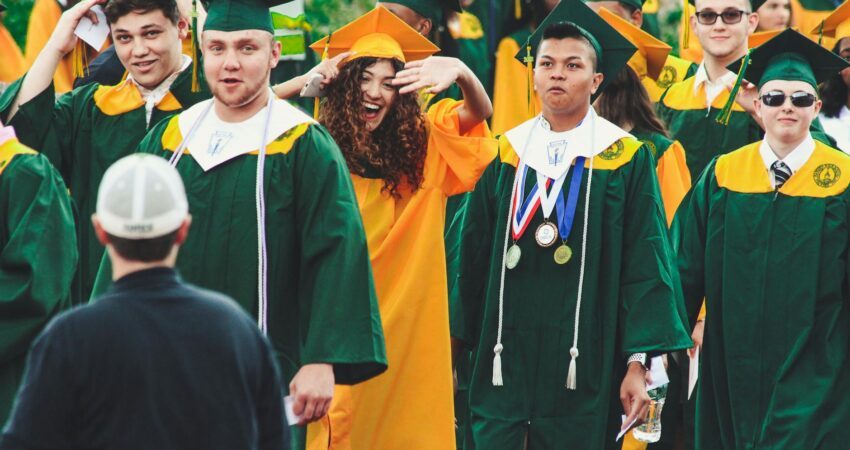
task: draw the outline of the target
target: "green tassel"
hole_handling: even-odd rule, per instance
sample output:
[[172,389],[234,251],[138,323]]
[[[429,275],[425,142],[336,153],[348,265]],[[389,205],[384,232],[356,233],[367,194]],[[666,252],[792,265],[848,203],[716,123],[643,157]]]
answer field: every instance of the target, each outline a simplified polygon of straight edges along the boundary
[[533,114],[534,110],[532,102],[533,80],[533,66],[534,58],[531,54],[530,36],[527,40],[525,45],[526,49],[526,55],[523,59],[526,65],[527,79],[527,100],[528,114],[530,118]]
[[731,117],[732,110],[736,100],[737,94],[743,82],[743,78],[750,61],[750,51],[748,50],[741,64],[741,66],[737,75],[735,83],[729,95],[729,97],[726,103],[716,118],[716,122],[720,124],[727,125]]
[[819,28],[819,33],[818,31],[819,36],[818,41],[818,45],[822,46],[823,38],[823,30],[825,23],[825,21],[821,21]]
[[198,29],[198,21],[197,0],[193,0],[191,27],[192,39],[191,45],[192,53],[192,67],[191,92],[195,93],[200,92],[199,69],[198,65],[199,60]]

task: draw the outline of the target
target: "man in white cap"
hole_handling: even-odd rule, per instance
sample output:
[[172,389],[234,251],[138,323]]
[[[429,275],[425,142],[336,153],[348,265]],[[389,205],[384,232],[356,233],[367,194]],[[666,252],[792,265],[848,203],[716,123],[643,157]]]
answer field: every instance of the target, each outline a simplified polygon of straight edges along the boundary
[[112,263],[114,284],[99,300],[56,317],[32,346],[25,378],[12,415],[3,432],[0,448],[77,448],[88,447],[132,449],[171,448],[237,449],[288,449],[281,386],[271,346],[248,315],[230,298],[183,283],[174,268],[179,247],[185,241],[191,221],[185,191],[179,174],[162,159],[152,155],[133,155],[123,158],[105,172],[100,188],[93,222],[98,239],[105,245]]

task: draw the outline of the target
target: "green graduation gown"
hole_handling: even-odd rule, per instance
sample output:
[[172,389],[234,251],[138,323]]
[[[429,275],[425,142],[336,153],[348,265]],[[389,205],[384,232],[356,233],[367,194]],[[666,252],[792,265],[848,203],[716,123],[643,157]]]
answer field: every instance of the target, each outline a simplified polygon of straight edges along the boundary
[[69,196],[62,179],[46,158],[13,139],[0,144],[0,423],[5,423],[11,409],[25,366],[25,358],[31,343],[46,324],[54,315],[70,305],[70,290],[78,258],[73,217]]
[[[753,142],[761,140],[763,133],[762,129],[738,103],[734,103],[729,122],[726,126],[714,120],[729,98],[729,90],[723,90],[714,100],[710,109],[706,105],[705,85],[700,86],[698,90],[694,90],[696,78],[692,76],[670,86],[656,105],[658,114],[666,123],[672,137],[680,142],[685,150],[691,179],[696,180],[707,165],[714,157],[731,151]],[[823,130],[818,120],[812,123],[811,130],[814,138],[828,144],[834,143]]]
[[[518,158],[508,139],[500,138],[500,154],[487,169],[465,206],[459,279],[455,298],[462,306],[462,325],[453,320],[453,334],[473,349],[472,372],[469,389],[471,435],[478,450],[521,449],[527,434],[530,448],[541,449],[571,448],[612,449],[621,447],[614,439],[621,424],[619,390],[629,354],[637,352],[668,352],[692,345],[685,327],[684,309],[674,272],[673,260],[651,154],[639,141],[623,137],[595,157],[592,176],[585,277],[579,330],[576,391],[565,388],[572,343],[581,253],[586,181],[581,184],[575,222],[568,242],[575,254],[565,266],[553,261],[554,246],[544,250],[535,243],[534,231],[543,219],[539,210],[517,243],[523,251],[518,266],[505,274],[502,366],[504,386],[492,385],[494,347],[498,324],[498,300],[503,248],[510,197]],[[527,193],[536,181],[536,176],[528,176]],[[572,176],[571,169],[562,189],[567,192]]]
[[[276,351],[282,372],[284,389],[302,365],[314,363],[333,363],[337,384],[355,384],[386,371],[385,346],[364,231],[348,169],[336,144],[325,129],[282,100],[275,100],[276,118],[300,114],[306,121],[280,134],[267,145],[264,174],[268,268],[268,335]],[[177,267],[185,281],[229,295],[256,318],[258,311],[258,249],[255,192],[258,151],[243,154],[205,171],[191,155],[192,151],[207,151],[190,147],[176,165],[186,187],[192,221],[190,233],[178,256]],[[179,117],[207,105],[209,100],[156,126],[140,145],[140,151],[170,158],[183,139]],[[95,286],[95,294],[103,291],[110,282],[111,267],[105,257]]]
[[707,312],[697,391],[696,449],[844,449],[850,441],[850,404],[845,400],[850,393],[850,305],[848,252],[850,241],[850,157],[819,142],[809,160],[775,193],[772,188],[757,142],[712,160],[677,214],[674,225],[682,287],[692,323],[705,297]]
[[[97,192],[103,173],[112,163],[134,151],[148,131],[164,118],[210,96],[205,82],[201,80],[202,91],[198,93],[191,93],[191,68],[187,68],[177,77],[167,95],[154,107],[149,126],[146,122],[144,102],[135,83],[127,80],[115,86],[104,86],[94,83],[79,88],[56,99],[52,85],[30,101],[22,105],[9,124],[15,127],[22,143],[39,149],[59,171],[70,190],[79,219],[78,238],[80,255],[79,282],[72,299],[76,303],[87,302],[104,249],[97,240],[90,222],[95,207]],[[21,87],[23,78],[10,86],[0,98],[0,117],[5,118]]]

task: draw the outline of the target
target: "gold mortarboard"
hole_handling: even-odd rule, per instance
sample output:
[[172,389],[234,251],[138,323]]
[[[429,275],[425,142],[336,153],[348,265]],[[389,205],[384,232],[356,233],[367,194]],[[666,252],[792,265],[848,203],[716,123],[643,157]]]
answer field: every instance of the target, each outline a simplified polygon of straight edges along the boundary
[[601,8],[599,12],[600,17],[616,30],[638,49],[627,64],[640,74],[639,67],[645,66],[647,76],[652,79],[657,79],[660,75],[672,47],[605,8]]
[[846,37],[850,37],[850,1],[845,1],[821,22],[822,23],[810,31],[811,34],[818,36],[824,36],[837,39],[836,41]]

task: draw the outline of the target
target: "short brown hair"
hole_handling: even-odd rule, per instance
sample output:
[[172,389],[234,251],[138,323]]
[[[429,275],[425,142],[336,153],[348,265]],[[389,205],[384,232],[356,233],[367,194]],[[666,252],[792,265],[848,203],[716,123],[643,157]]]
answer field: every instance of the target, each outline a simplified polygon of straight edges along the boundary
[[154,262],[163,260],[169,255],[176,240],[177,230],[159,237],[146,239],[133,239],[121,238],[107,233],[109,243],[119,255],[127,260],[145,262]]
[[175,0],[109,0],[104,9],[104,13],[109,23],[112,24],[116,23],[118,19],[132,12],[141,13],[145,13],[157,10],[162,11],[163,15],[176,25],[179,20],[180,14]]

